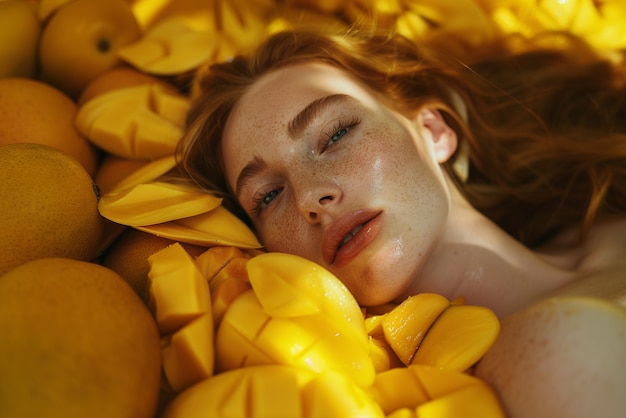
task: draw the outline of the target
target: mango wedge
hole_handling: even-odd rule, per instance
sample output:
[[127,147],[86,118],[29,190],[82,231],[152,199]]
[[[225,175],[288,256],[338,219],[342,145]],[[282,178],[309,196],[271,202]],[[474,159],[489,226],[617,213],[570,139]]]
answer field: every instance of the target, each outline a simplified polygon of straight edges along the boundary
[[109,193],[102,196],[98,207],[101,215],[110,220],[117,223],[130,226],[140,226],[151,225],[196,215],[210,211],[221,205],[221,199],[201,191],[196,187],[189,185],[154,181],[156,182],[140,184],[117,193]]
[[81,106],[75,118],[75,124],[78,130],[95,145],[110,153],[124,158],[152,160],[174,154],[177,145],[183,134],[186,115],[191,104],[187,97],[173,93],[155,84],[153,85],[141,85],[117,89],[98,95]]
[[400,416],[436,418],[470,417],[485,418],[503,418],[505,414],[497,397],[490,387],[480,380],[470,375],[458,372],[441,370],[430,366],[412,365],[407,367],[395,368],[378,374],[375,382],[369,390],[372,397],[381,407],[387,416]]
[[266,365],[238,369],[223,373],[203,381],[183,392],[170,403],[161,418],[206,418],[235,417],[266,418],[288,417],[293,418],[360,417],[365,418],[383,418],[384,414],[371,398],[361,389],[340,375],[329,373],[319,374],[295,368],[277,365]]
[[176,167],[176,159],[174,155],[170,155],[145,163],[145,165],[128,175],[121,180],[111,189],[109,193],[118,193],[126,189],[134,187],[141,184],[152,182]]
[[212,314],[208,313],[201,316],[187,323],[180,329],[164,339],[165,344],[161,347],[162,365],[164,375],[173,391],[179,392],[213,375],[214,365],[214,331]]
[[210,283],[217,274],[228,264],[236,258],[246,258],[242,250],[236,247],[228,246],[224,247],[220,246],[210,248],[206,251],[198,256],[195,261],[209,283]]
[[224,314],[216,334],[216,368],[221,371],[262,364],[281,364],[307,369],[319,373],[330,370],[342,374],[361,386],[369,386],[374,380],[375,370],[369,354],[369,346],[363,346],[350,335],[338,329],[335,320],[320,313],[307,314],[295,317],[272,317],[265,311],[254,292],[246,292],[233,301]]
[[222,206],[220,206],[208,212],[193,216],[159,224],[139,226],[135,228],[162,237],[195,245],[208,247],[217,246],[233,246],[241,248],[260,248],[261,246],[253,232],[238,218]]
[[413,364],[429,365],[443,369],[461,372],[467,370],[483,357],[495,341],[500,329],[499,320],[491,310],[480,306],[460,305],[453,305],[444,311],[428,332],[412,360]]
[[150,269],[148,274],[150,281],[150,301],[154,311],[158,327],[162,335],[176,331],[189,322],[203,315],[211,314],[210,293],[208,285],[191,257],[179,243],[175,243],[155,253],[148,258]]
[[409,297],[392,310],[384,315],[381,323],[385,338],[391,347],[405,365],[410,364],[424,338],[429,331],[431,327],[443,312],[450,306],[450,302],[444,297],[440,295],[431,293],[424,293]]
[[278,253],[266,253],[254,257],[248,261],[248,270],[250,282],[264,309],[268,314],[278,317],[296,317],[304,315],[319,313],[333,321],[338,330],[351,336],[354,340],[367,347],[367,335],[362,311],[353,296],[341,281],[324,268],[308,260],[294,255]]
[[220,43],[220,39],[214,32],[193,30],[182,21],[175,18],[170,18],[159,23],[147,31],[139,41],[121,48],[118,52],[120,58],[141,71],[156,75],[173,75],[185,73],[199,67],[215,55]]

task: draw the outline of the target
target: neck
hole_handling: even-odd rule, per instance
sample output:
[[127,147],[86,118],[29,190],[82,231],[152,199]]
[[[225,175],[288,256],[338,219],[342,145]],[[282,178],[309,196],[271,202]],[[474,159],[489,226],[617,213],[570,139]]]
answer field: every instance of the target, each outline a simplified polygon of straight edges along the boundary
[[425,265],[420,271],[409,292],[413,294],[421,292],[432,292],[439,293],[452,300],[462,296],[467,304],[488,306],[501,317],[520,309],[539,299],[572,279],[573,272],[568,270],[564,264],[528,248],[513,238],[471,206],[452,184],[451,187],[451,209],[445,232]]

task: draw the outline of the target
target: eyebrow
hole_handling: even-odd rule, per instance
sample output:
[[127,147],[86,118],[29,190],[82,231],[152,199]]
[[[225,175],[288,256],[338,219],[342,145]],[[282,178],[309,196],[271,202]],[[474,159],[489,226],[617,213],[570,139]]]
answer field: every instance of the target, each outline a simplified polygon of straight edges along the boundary
[[256,155],[242,170],[239,175],[236,182],[235,194],[238,196],[241,190],[246,187],[250,179],[259,173],[267,167],[267,165],[265,161]]
[[[288,124],[288,133],[291,139],[295,139],[300,135],[313,120],[324,108],[341,101],[354,100],[351,96],[343,94],[333,94],[316,99],[311,102],[300,111]],[[247,186],[251,178],[263,171],[267,167],[267,163],[256,155],[242,170],[238,176],[236,182],[235,195],[239,195],[242,189]]]
[[323,109],[337,102],[343,101],[351,99],[350,96],[343,94],[334,94],[319,98],[311,102],[294,117],[288,124],[288,134],[293,139],[297,138]]

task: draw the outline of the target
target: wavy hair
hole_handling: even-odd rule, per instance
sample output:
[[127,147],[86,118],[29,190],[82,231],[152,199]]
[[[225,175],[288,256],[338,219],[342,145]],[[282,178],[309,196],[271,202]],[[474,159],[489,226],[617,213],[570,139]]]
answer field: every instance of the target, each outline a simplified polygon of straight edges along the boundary
[[194,101],[188,117],[186,134],[180,144],[178,155],[181,171],[205,190],[223,197],[225,206],[248,222],[247,217],[230,192],[224,174],[221,147],[222,130],[234,106],[251,85],[266,72],[292,64],[311,61],[324,62],[343,69],[361,80],[386,101],[387,105],[409,117],[426,105],[439,109],[448,123],[459,135],[469,158],[469,176],[462,179],[454,169],[456,155],[444,167],[471,204],[513,236],[529,246],[539,245],[564,228],[579,225],[582,238],[596,219],[626,211],[626,97],[623,68],[595,52],[581,40],[565,34],[546,35],[533,41],[499,40],[473,51],[462,58],[445,49],[439,41],[436,47],[414,42],[393,34],[352,29],[340,32],[297,29],[275,33],[249,55],[235,57],[231,61],[212,65],[199,72],[194,89]]

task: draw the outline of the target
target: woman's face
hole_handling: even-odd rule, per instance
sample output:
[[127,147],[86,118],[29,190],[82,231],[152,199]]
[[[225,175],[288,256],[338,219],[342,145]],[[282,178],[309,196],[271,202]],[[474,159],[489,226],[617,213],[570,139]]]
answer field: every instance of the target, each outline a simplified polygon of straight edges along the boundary
[[444,179],[438,163],[443,159],[436,123],[443,123],[437,112],[425,110],[411,121],[383,105],[372,91],[348,74],[327,64],[307,63],[278,69],[263,76],[242,97],[227,122],[222,140],[227,181],[255,225],[259,238],[268,250],[296,254],[321,264],[341,279],[362,305],[373,305],[387,302],[398,296],[417,276],[422,266],[437,242],[447,218],[449,199]]

